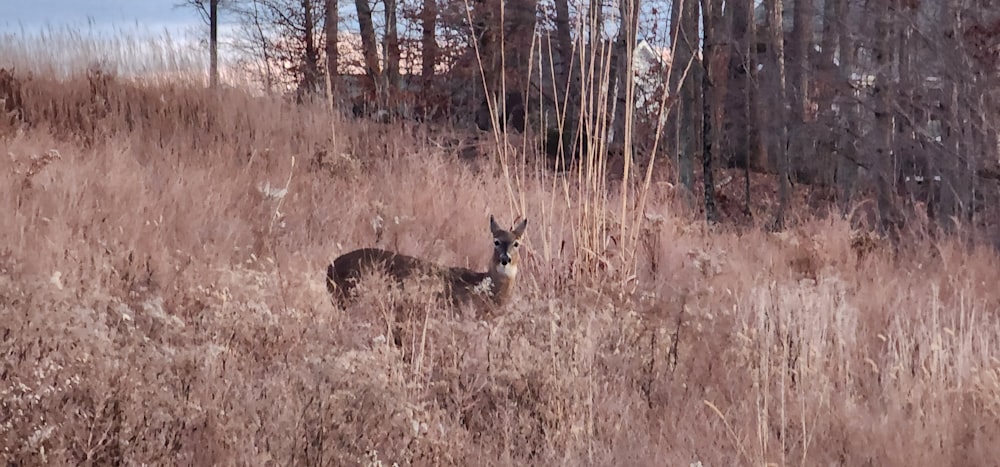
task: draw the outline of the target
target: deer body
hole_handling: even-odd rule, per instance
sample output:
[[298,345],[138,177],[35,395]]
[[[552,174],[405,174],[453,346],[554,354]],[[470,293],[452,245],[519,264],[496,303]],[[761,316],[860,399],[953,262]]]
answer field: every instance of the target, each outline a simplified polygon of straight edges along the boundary
[[498,305],[504,305],[512,295],[516,280],[520,256],[518,249],[527,221],[523,220],[510,231],[500,228],[491,215],[490,226],[494,242],[493,256],[488,271],[479,272],[459,267],[444,267],[422,259],[381,249],[365,248],[352,251],[338,257],[329,266],[327,272],[327,287],[331,294],[343,301],[349,298],[351,292],[366,270],[379,269],[398,281],[414,275],[425,275],[439,278],[444,282],[446,298],[452,303],[465,303],[475,299]]

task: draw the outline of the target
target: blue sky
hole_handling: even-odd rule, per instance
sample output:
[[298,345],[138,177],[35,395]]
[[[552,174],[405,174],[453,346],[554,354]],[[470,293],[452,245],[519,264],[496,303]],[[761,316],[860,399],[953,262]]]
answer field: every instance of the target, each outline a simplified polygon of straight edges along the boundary
[[35,32],[44,29],[69,27],[79,31],[108,32],[118,29],[143,32],[160,33],[166,30],[175,36],[183,35],[200,27],[202,23],[196,11],[188,7],[178,8],[174,6],[181,0],[0,0],[0,32],[17,32],[23,29],[28,32]]

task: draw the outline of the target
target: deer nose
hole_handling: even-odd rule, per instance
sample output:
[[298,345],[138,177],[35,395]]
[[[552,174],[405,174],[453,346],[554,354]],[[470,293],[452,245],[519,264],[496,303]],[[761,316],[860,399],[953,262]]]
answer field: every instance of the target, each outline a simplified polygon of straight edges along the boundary
[[499,260],[500,258],[500,263],[505,266],[509,264],[510,264],[511,260],[509,255],[507,254],[501,254]]

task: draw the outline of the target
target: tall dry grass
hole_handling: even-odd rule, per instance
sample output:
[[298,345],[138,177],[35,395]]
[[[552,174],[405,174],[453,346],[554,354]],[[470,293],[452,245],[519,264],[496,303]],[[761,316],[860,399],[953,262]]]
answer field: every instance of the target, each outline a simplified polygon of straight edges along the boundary
[[[208,85],[208,49],[202,38],[189,34],[159,30],[139,23],[131,25],[116,25],[110,28],[91,25],[84,27],[54,24],[36,28],[9,29],[0,31],[0,67],[61,79],[72,78],[87,68],[98,69],[145,84],[166,85],[181,83]],[[249,90],[261,90],[255,77],[249,75],[239,54],[222,54],[220,65],[220,81],[227,85]]]
[[[778,235],[710,228],[676,213],[668,186],[652,183],[639,232],[634,293],[623,293],[618,269],[575,267],[589,256],[577,244],[578,194],[552,196],[552,175],[528,172],[514,185],[496,163],[466,164],[434,142],[440,135],[420,126],[333,120],[323,109],[232,91],[216,94],[186,84],[141,85],[109,75],[79,72],[64,79],[20,73],[25,124],[0,134],[0,205],[5,215],[0,227],[0,457],[8,464],[133,464],[374,465],[378,463],[468,465],[554,464],[591,465],[991,465],[1000,457],[997,254],[943,239],[911,245],[897,254],[858,236],[840,219],[807,219],[793,231]],[[530,219],[518,296],[503,314],[482,322],[448,313],[418,289],[393,290],[373,279],[357,302],[343,310],[332,305],[323,284],[324,265],[345,249],[376,244],[453,265],[483,266],[489,251],[488,212],[509,220],[523,211]],[[404,312],[421,318],[402,322],[402,347],[387,339],[392,314]],[[599,253],[612,266],[615,249]],[[611,193],[612,216],[620,205]]]

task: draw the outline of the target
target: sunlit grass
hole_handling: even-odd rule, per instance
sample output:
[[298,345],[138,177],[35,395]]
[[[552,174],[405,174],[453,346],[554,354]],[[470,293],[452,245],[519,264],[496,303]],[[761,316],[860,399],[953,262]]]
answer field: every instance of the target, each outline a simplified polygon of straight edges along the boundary
[[[23,73],[32,73],[59,79],[66,79],[87,70],[96,69],[124,78],[151,84],[188,83],[208,83],[208,61],[207,38],[201,37],[196,29],[172,32],[166,29],[154,29],[138,24],[129,26],[119,26],[109,29],[82,28],[75,26],[48,26],[15,32],[11,31],[0,33],[0,58],[3,67],[15,69]],[[225,50],[220,56],[220,78],[222,83],[248,90],[258,89],[253,76],[243,71],[241,55],[231,50]],[[227,47],[224,41],[220,47]]]
[[[267,464],[636,465],[988,465],[1000,457],[1000,326],[997,254],[946,239],[906,244],[897,251],[875,237],[863,243],[845,220],[808,217],[793,230],[778,234],[713,227],[677,213],[669,186],[652,183],[636,234],[634,293],[624,289],[614,268],[573,266],[614,252],[581,251],[576,220],[586,215],[574,189],[552,194],[553,173],[524,171],[516,184],[489,159],[467,164],[426,129],[343,120],[314,105],[223,89],[224,100],[194,81],[171,85],[111,77],[94,85],[80,57],[59,77],[41,72],[61,60],[41,52],[34,65],[24,40],[0,44],[0,57],[17,57],[26,123],[0,131],[0,419],[0,460],[13,464]],[[530,219],[516,299],[488,321],[450,312],[418,289],[397,290],[376,279],[345,309],[332,304],[324,285],[325,265],[339,254],[362,245],[390,248],[445,264],[480,268],[490,254],[489,213],[508,220],[521,213]],[[153,65],[180,72],[185,55],[165,45]],[[118,39],[120,60],[141,53]],[[76,55],[97,54],[97,45],[80,45]],[[389,333],[400,332],[402,345],[395,347]],[[268,186],[288,191],[270,197]],[[611,200],[613,218],[622,206]]]

